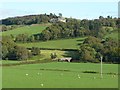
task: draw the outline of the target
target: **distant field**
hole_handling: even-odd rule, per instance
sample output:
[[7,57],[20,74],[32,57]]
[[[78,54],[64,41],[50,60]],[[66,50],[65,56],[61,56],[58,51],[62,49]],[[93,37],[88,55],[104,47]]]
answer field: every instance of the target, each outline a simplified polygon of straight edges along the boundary
[[[40,50],[41,52],[41,54],[36,56],[34,56],[28,59],[28,61],[32,61],[39,60],[51,59],[51,53],[56,53],[57,57],[57,58],[70,57],[75,58],[79,56],[79,54],[75,51],[67,51],[53,50]],[[8,60],[2,60],[2,64],[11,64],[24,62],[22,61]]]
[[117,32],[112,32],[112,33],[105,36],[105,38],[110,37],[114,39],[118,40],[118,32],[116,31]]
[[41,31],[45,29],[47,26],[45,25],[46,26],[42,25],[39,24],[37,25],[26,26],[14,29],[9,31],[1,32],[0,31],[0,35],[2,33],[3,36],[7,36],[11,35],[11,34],[15,36],[15,35],[22,34],[26,34],[30,35],[34,34],[41,33]]
[[[113,73],[118,73],[118,65],[116,64],[103,64],[103,79],[100,79],[100,64],[84,63],[76,63],[58,62],[53,62],[49,63],[33,64],[28,65],[24,65],[7,67],[3,67],[2,70],[3,70],[2,75],[2,84],[3,88],[118,88],[118,75],[116,75],[112,74]],[[95,74],[91,73],[82,73],[85,71],[92,71],[99,72]],[[107,73],[112,73],[111,74],[107,74]]]
[[65,51],[53,50],[40,50],[41,52],[41,54],[36,56],[34,56],[31,58],[28,59],[31,60],[38,60],[51,59],[50,55],[51,57],[51,53],[56,53],[58,58],[64,57],[63,56],[65,53]]
[[51,53],[56,53],[57,57],[57,58],[70,57],[74,58],[78,58],[79,55],[78,52],[74,51],[67,51],[53,50],[39,50],[41,51],[41,55],[38,55],[28,59],[31,60],[38,60],[51,59]]
[[2,60],[2,64],[9,64],[20,63],[21,61],[9,60]]
[[79,48],[79,44],[80,44],[84,41],[85,37],[81,38],[78,38],[70,39],[56,40],[42,42],[28,43],[18,43],[18,45],[27,47],[28,48],[34,47],[45,48],[52,48],[65,49],[75,49]]

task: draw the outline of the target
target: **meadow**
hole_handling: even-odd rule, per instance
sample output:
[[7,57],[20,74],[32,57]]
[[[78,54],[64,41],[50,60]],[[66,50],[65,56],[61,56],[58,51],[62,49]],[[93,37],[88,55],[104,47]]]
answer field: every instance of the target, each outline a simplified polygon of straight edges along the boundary
[[114,39],[117,40],[118,40],[118,31],[114,31],[116,32],[113,32],[105,36],[105,38],[109,37]]
[[[118,75],[114,75],[114,73],[118,73],[118,65],[116,64],[103,64],[103,77],[101,80],[100,75],[100,63],[96,64],[92,63],[77,63],[59,62],[50,62],[52,63],[47,63],[31,64],[27,65],[13,66],[3,67],[2,70],[3,70],[2,75],[3,80],[2,82],[3,88],[41,88],[117,88],[118,86]],[[85,71],[93,71],[98,73],[82,73]]]
[[[31,61],[42,60],[47,60],[45,59],[50,60],[51,58],[51,53],[56,53],[57,57],[57,58],[70,57],[75,58],[79,57],[79,56],[78,52],[74,51],[68,51],[54,50],[40,50],[41,54],[40,52],[40,55],[34,56],[30,58],[29,57],[27,61]],[[24,61],[8,60],[2,60],[2,64],[14,64],[24,62]]]
[[43,29],[44,30],[47,26],[48,25],[43,25],[40,24],[36,25],[28,25],[27,27],[27,25],[23,27],[18,28],[11,30],[3,32],[0,32],[0,34],[2,34],[4,36],[10,36],[11,34],[15,36],[19,34],[28,34],[29,35],[41,33]]
[[46,48],[59,49],[78,49],[80,44],[83,42],[86,37],[81,37],[79,38],[67,39],[57,40],[45,41],[41,42],[27,43],[16,43],[20,46],[23,46],[29,48],[33,47]]

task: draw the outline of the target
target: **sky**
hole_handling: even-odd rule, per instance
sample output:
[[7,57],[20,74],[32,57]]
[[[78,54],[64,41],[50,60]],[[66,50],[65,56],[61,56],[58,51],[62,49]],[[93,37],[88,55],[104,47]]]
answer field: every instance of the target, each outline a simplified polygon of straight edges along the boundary
[[59,2],[54,2],[56,1],[48,2],[49,1],[43,2],[36,1],[34,2],[30,2],[26,1],[26,2],[21,1],[23,2],[15,1],[9,2],[5,1],[7,2],[2,2],[0,5],[0,19],[11,17],[19,16],[30,15],[38,14],[42,14],[47,13],[45,14],[54,13],[57,15],[61,12],[64,17],[70,17],[80,19],[92,19],[99,18],[99,16],[102,16],[107,17],[109,15],[113,17],[118,17],[118,2],[116,1],[106,2],[102,1],[104,2],[94,2],[96,1],[89,2],[85,1],[87,2],[74,2],[76,1],[68,2],[63,2],[65,1]]

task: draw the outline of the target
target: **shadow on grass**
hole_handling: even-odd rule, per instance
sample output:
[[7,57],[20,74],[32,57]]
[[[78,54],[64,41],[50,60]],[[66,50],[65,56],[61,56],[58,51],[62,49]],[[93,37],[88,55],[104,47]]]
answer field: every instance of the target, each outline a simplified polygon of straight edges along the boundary
[[78,51],[67,51],[64,53],[65,54],[61,56],[66,57],[70,57],[74,60],[79,60],[79,55]]

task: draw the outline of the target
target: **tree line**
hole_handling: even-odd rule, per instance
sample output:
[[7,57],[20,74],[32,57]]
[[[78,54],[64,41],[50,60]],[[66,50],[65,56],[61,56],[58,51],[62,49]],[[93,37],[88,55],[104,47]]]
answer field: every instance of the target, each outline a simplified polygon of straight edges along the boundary
[[[81,20],[70,18],[66,18],[66,23],[62,22],[58,22],[54,23],[50,26],[48,27],[40,33],[33,35],[29,36],[25,34],[20,34],[16,36],[15,41],[18,42],[26,42],[43,41],[54,40],[59,39],[79,37],[89,36],[93,36],[97,37],[102,38],[107,34],[111,32],[111,28],[114,29],[112,30],[117,30],[117,27],[119,23],[118,24],[119,19],[114,18],[107,16],[109,17],[105,18],[101,16],[100,15],[99,19],[89,20],[85,19]],[[112,27],[110,28],[108,27]]]
[[0,20],[0,23],[1,21],[3,25],[26,25],[37,24],[46,23],[50,22],[50,19],[55,18],[59,17],[58,16],[54,14],[50,13],[49,15],[45,14],[36,15],[32,15],[17,17],[13,17]]
[[119,47],[119,43],[118,41],[111,38],[107,38],[104,40],[102,40],[98,38],[92,36],[88,36],[90,37],[86,38],[84,42],[82,42],[84,43],[80,45],[79,52],[80,58],[79,58],[81,62],[100,62],[100,58],[102,55],[103,59],[103,62],[112,63],[120,63],[119,59],[119,55],[118,51],[119,53],[119,49],[118,45]]
[[26,48],[21,46],[16,45],[15,42],[11,39],[12,38],[8,36],[4,36],[2,39],[1,43],[2,45],[1,50],[2,48],[1,52],[2,52],[0,56],[2,57],[2,60],[27,60],[27,59],[32,57],[33,56],[40,55],[40,49],[36,47],[32,47],[30,51]]
[[1,30],[2,32],[12,30],[16,28],[23,27],[25,25],[1,25]]

